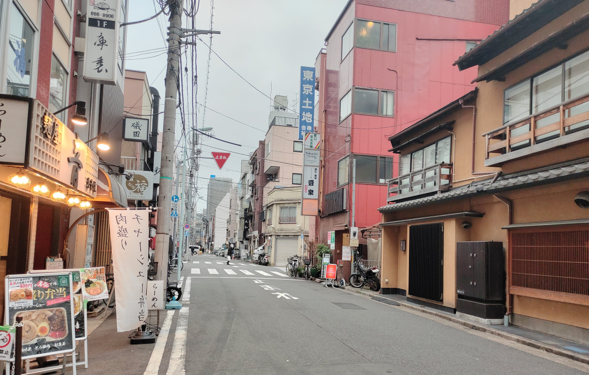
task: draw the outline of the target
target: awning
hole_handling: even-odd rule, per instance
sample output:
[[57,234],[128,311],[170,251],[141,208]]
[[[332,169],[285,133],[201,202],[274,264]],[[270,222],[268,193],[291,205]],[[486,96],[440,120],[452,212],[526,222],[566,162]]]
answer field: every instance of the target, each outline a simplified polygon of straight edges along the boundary
[[267,174],[271,174],[271,175],[275,174],[279,171],[280,167],[278,166],[269,166],[265,171],[264,173]]
[[441,220],[445,219],[458,218],[479,218],[484,216],[484,213],[473,211],[464,211],[466,212],[461,212],[430,216],[421,217],[401,220],[386,222],[379,224],[382,226],[397,226],[415,223],[420,222]]
[[124,189],[118,181],[110,176],[101,166],[98,170],[97,191],[97,196],[92,202],[94,208],[124,207],[128,207],[126,193]]
[[589,219],[576,219],[574,220],[553,221],[545,222],[538,222],[528,223],[512,224],[501,228],[503,229],[512,229],[525,228],[542,227],[555,226],[578,225],[589,224]]

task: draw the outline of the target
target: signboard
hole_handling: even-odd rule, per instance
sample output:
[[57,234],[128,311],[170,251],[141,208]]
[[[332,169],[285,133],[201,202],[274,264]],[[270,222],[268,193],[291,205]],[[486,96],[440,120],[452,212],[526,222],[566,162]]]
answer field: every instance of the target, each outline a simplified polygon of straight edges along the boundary
[[315,69],[312,67],[301,67],[300,86],[300,95],[299,118],[299,140],[303,140],[305,133],[314,132],[314,115],[315,93]]
[[189,235],[189,231],[185,231],[184,234],[185,237],[188,237]]
[[304,165],[307,166],[320,166],[320,150],[305,149],[303,154],[304,158]]
[[335,231],[333,231],[331,232],[330,249],[333,250],[335,249]]
[[[212,152],[212,156],[214,157],[215,161],[220,169],[223,169],[222,168],[230,156],[230,153],[214,152]],[[211,179],[216,177],[211,175]]]
[[319,150],[320,148],[320,138],[321,138],[320,134],[316,133],[313,133],[309,132],[311,133],[306,133],[304,139],[304,148],[307,149],[314,149]]
[[119,0],[87,0],[86,4],[87,14],[87,21],[85,43],[84,68],[84,80],[88,82],[93,82],[112,85],[116,85],[117,56],[119,40],[119,21],[121,5]]
[[46,259],[46,270],[64,269],[63,268],[63,260],[62,258],[48,257]]
[[13,351],[15,336],[15,329],[9,325],[5,326],[0,326],[0,361],[4,361],[6,362],[11,361],[13,355]]
[[303,199],[302,202],[302,215],[315,216],[317,215],[318,211],[318,200],[316,199]]
[[25,161],[26,147],[22,146],[27,144],[27,130],[29,129],[33,100],[31,99],[8,95],[0,95],[0,164],[5,164],[24,165]]
[[117,314],[117,332],[127,332],[140,327],[145,321],[147,317],[147,271],[149,259],[148,253],[149,229],[149,210],[109,210],[109,220],[114,272],[114,277],[117,282],[116,298]]
[[332,232],[330,231],[328,232],[327,233],[327,243],[328,245],[331,244],[331,234]]
[[34,274],[22,275],[10,275],[6,277],[5,304],[7,311],[5,318],[5,325],[15,325],[17,317],[23,317],[22,358],[26,359],[71,352],[75,350],[74,328],[74,310],[72,294],[72,273],[55,273]]
[[123,123],[124,130],[123,131],[123,139],[129,141],[144,142],[148,142],[149,136],[149,119],[125,117]]
[[176,203],[177,202],[179,201],[179,196],[177,195],[173,195],[171,198],[172,202]]
[[336,279],[337,265],[335,264],[327,264],[326,267],[325,278],[333,280]]
[[303,169],[303,199],[318,199],[319,191],[319,167],[310,166],[310,167],[305,166]]
[[176,218],[178,218],[178,214],[177,210],[173,210],[171,213],[171,217]]
[[188,225],[187,223],[184,227],[185,229],[189,229],[190,227],[189,223]]
[[153,172],[149,171],[129,170],[127,172],[132,175],[131,179],[125,180],[123,185],[127,195],[127,199],[131,201],[136,200],[153,200]]
[[84,300],[92,301],[108,299],[109,297],[108,285],[105,273],[105,267],[95,267],[93,268],[88,268],[80,269],[81,280],[82,282],[82,292]]
[[164,294],[165,290],[164,284],[164,280],[150,280],[147,287],[148,291],[147,293],[148,305],[148,310],[165,310],[165,298]]
[[351,247],[349,246],[342,246],[342,260],[345,261],[351,261]]

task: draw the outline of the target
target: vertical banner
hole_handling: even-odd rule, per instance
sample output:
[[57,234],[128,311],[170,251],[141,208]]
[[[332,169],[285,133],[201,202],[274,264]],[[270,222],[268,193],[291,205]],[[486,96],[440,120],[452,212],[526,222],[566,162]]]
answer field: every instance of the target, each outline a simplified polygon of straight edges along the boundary
[[320,171],[321,156],[320,151],[320,135],[316,133],[307,133],[304,134],[303,163],[302,199],[302,215],[307,216],[317,216],[319,208],[318,203],[319,203]]
[[149,216],[149,210],[109,210],[109,222],[113,260],[114,276],[116,282],[117,332],[124,332],[136,329],[143,324],[147,316],[147,270],[148,266]]
[[299,122],[299,140],[303,140],[305,133],[310,133],[314,132],[314,115],[315,93],[315,68],[309,67],[301,67],[301,75],[300,80],[301,84],[300,91]]

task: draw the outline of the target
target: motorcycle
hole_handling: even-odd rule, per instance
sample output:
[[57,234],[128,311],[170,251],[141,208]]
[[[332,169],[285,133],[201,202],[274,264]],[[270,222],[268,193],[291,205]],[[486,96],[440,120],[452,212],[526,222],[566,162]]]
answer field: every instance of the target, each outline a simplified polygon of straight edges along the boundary
[[378,277],[379,271],[378,267],[367,267],[363,265],[360,261],[361,257],[357,252],[356,254],[355,265],[358,272],[350,275],[349,279],[349,283],[352,287],[357,288],[362,288],[366,283],[372,291],[380,291],[380,281]]
[[269,263],[269,258],[267,254],[265,253],[260,253],[258,256],[258,264],[261,265],[266,265],[266,267]]

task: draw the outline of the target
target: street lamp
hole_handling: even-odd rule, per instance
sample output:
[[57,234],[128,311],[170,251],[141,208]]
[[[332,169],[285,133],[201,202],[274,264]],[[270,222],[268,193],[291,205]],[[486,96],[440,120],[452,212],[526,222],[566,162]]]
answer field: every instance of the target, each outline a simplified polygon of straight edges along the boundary
[[91,139],[86,142],[88,144],[93,141],[98,139],[97,146],[97,148],[103,151],[107,151],[110,150],[109,139],[109,134],[106,132],[104,132],[98,135],[98,136]]

